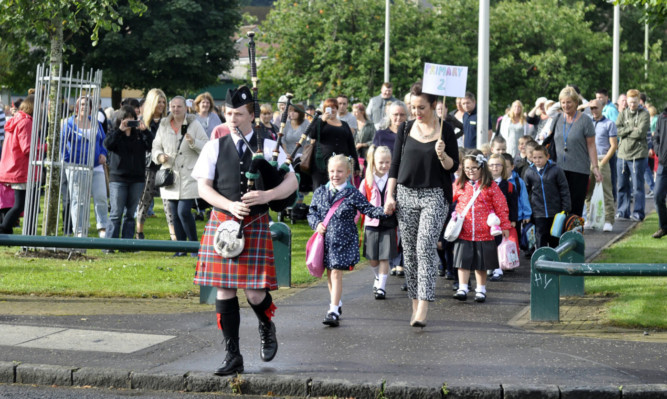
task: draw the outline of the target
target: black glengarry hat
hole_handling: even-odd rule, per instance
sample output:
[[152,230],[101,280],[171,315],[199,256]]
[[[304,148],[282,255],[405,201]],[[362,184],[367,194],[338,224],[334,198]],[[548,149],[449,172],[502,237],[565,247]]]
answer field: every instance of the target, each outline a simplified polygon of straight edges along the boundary
[[250,90],[247,86],[241,86],[237,89],[228,89],[225,102],[227,107],[234,109],[238,108],[246,104],[253,103],[253,99],[252,94]]

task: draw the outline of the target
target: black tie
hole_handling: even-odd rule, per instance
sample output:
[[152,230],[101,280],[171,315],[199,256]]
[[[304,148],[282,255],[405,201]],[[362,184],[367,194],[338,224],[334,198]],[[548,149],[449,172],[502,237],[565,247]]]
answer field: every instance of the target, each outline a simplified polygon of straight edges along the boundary
[[240,159],[244,158],[243,157],[244,151],[243,149],[244,143],[241,138],[237,143],[237,151]]

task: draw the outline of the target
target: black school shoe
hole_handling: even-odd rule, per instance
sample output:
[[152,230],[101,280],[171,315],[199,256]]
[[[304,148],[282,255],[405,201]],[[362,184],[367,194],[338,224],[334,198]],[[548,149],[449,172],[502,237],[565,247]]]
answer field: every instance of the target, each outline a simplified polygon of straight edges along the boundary
[[324,317],[323,324],[327,325],[331,327],[338,327],[339,325],[339,317],[336,313],[330,312]]
[[458,300],[461,301],[466,301],[467,299],[467,292],[463,290],[457,290],[457,291],[453,296],[453,298]]
[[386,293],[384,289],[378,288],[376,292],[375,293],[375,299],[378,300],[384,300],[386,297]]

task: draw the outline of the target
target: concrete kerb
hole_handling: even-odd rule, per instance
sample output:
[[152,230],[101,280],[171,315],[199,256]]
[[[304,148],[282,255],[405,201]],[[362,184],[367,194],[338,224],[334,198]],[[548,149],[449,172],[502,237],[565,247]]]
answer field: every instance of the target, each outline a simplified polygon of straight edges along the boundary
[[0,362],[0,383],[14,383],[16,380],[16,368],[19,363],[13,362]]
[[213,392],[233,394],[296,397],[308,397],[337,396],[363,398],[392,397],[464,399],[468,398],[485,399],[531,399],[535,397],[561,399],[573,398],[602,399],[663,399],[667,398],[667,384],[646,384],[619,386],[582,386],[574,387],[551,385],[450,385],[413,387],[401,382],[355,383],[345,380],[314,380],[305,377],[272,375],[268,376],[245,374],[235,376],[219,377],[204,373],[169,374],[165,373],[140,373],[109,368],[71,367],[0,362],[0,383],[70,386],[90,386],[102,388],[118,388],[157,391]]
[[73,367],[38,364],[26,364],[22,363],[17,365],[15,375],[15,382],[21,384],[49,385],[68,386],[72,386],[72,374],[77,368]]

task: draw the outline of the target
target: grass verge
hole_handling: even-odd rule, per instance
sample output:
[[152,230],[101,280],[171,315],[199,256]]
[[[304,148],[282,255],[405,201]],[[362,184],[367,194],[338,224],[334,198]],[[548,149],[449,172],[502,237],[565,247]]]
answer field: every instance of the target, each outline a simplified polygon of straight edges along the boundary
[[[667,277],[585,277],[586,293],[613,297],[607,304],[607,313],[610,324],[621,327],[667,329]],[[664,263],[667,250],[667,239],[657,240],[651,237],[658,225],[657,213],[652,213],[623,239],[602,252],[595,262],[606,263]]]
[[[172,253],[149,252],[103,254],[101,250],[89,250],[82,256],[70,260],[45,257],[25,257],[19,247],[6,247],[0,249],[0,294],[35,295],[52,295],[82,297],[88,297],[181,298],[199,295],[199,287],[192,284],[197,259],[187,257],[171,257]],[[312,232],[306,221],[300,221],[293,224],[288,224],[292,231],[292,286],[299,286],[315,281],[305,267],[305,245]],[[156,198],[155,209],[158,217],[148,218],[144,230],[146,238],[168,240],[169,234],[163,215],[161,199]],[[94,238],[97,234],[94,215],[91,211],[89,235]],[[197,221],[197,231],[201,233],[204,229],[205,221]],[[277,220],[276,213],[272,213],[273,220]],[[20,230],[16,228],[14,232],[20,235]]]

